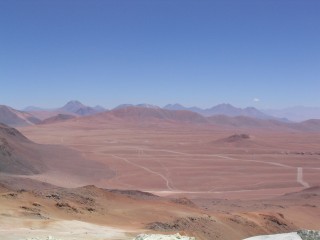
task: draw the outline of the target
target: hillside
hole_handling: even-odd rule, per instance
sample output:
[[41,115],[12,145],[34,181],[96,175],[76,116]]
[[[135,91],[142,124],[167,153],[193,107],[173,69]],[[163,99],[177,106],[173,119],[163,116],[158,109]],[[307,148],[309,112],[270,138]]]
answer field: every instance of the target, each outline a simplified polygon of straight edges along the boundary
[[111,111],[99,114],[92,117],[95,119],[118,119],[123,121],[134,122],[159,122],[159,121],[163,122],[180,123],[191,123],[195,124],[204,123],[208,123],[206,118],[196,113],[189,111],[183,111],[185,110],[180,111],[168,110],[157,108],[152,108],[140,107],[128,106],[130,107],[117,108]]
[[298,123],[285,122],[276,120],[268,119],[261,119],[243,116],[230,117],[223,115],[219,115],[213,116],[207,118],[210,123],[216,125],[228,128],[252,129],[262,129],[274,131],[299,131],[316,132],[320,131],[320,120],[310,120]]
[[28,175],[33,174],[37,174],[46,170],[46,167],[42,161],[40,160],[41,158],[35,150],[36,145],[23,136],[20,132],[13,128],[1,124],[0,127],[0,172],[4,173],[15,174],[24,174]]
[[40,124],[48,124],[64,121],[75,118],[76,116],[68,114],[59,114],[57,115],[56,115],[52,117],[46,119],[41,122]]
[[40,120],[32,115],[32,114],[25,112],[16,110],[10,107],[4,105],[0,105],[0,123],[1,123],[12,126],[12,127],[23,126],[33,125],[41,122],[40,121]]
[[[15,175],[40,175],[49,181],[50,177],[54,181],[59,181],[66,177],[70,178],[70,184],[72,184],[72,179],[79,182],[83,181],[88,182],[96,181],[98,177],[107,179],[114,174],[104,165],[84,158],[76,151],[61,146],[36,144],[28,139],[17,130],[2,124],[0,126],[0,173]],[[93,171],[97,175],[95,176],[91,175]]]

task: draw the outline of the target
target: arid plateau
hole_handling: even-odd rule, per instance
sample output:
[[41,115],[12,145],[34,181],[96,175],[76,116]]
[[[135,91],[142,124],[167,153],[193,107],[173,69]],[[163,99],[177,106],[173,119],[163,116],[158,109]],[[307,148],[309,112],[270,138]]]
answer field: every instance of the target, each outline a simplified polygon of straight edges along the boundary
[[262,234],[291,232],[301,229],[320,229],[320,126],[317,121],[298,123],[285,123],[274,120],[260,120],[243,117],[205,117],[189,111],[178,111],[137,107],[129,107],[120,109],[83,116],[56,118],[41,123],[20,127],[16,130],[1,124],[1,132],[0,215],[0,239],[15,239],[43,238],[54,235],[57,239],[132,239],[140,233],[180,234],[194,237],[198,240],[213,239],[224,239],[235,240]]

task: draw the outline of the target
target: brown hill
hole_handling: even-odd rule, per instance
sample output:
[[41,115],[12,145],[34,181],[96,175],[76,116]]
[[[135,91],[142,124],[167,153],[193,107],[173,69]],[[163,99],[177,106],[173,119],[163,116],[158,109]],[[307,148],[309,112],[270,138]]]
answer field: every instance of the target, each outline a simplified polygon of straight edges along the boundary
[[77,116],[76,114],[64,112],[57,110],[37,110],[33,111],[28,111],[28,113],[29,113],[37,118],[41,121],[45,120],[52,117],[57,116],[59,114],[65,114],[70,115]]
[[320,119],[309,119],[311,120],[304,121],[296,124],[292,124],[294,125],[296,129],[306,131],[320,131]]
[[175,123],[205,124],[218,126],[222,126],[227,129],[231,129],[235,128],[239,129],[259,129],[279,131],[320,131],[320,120],[310,120],[299,123],[285,122],[272,119],[262,119],[244,116],[235,116],[235,117],[223,115],[218,115],[209,117],[205,117],[197,113],[186,110],[169,110],[157,108],[151,108],[132,106],[127,106],[129,107],[118,108],[111,111],[99,114],[96,116],[103,116],[107,119],[121,119],[125,121],[137,122],[142,122],[163,121]]
[[212,141],[208,142],[209,146],[214,146],[216,150],[217,149],[220,149],[221,152],[231,152],[230,147],[232,150],[232,152],[238,152],[238,153],[242,152],[246,152],[250,150],[252,151],[252,150],[256,151],[256,148],[260,150],[265,149],[266,145],[266,144],[257,139],[251,135],[245,133],[241,133],[239,134],[235,134],[231,135]]
[[41,162],[35,159],[39,159],[38,155],[34,150],[34,146],[35,144],[30,141],[19,132],[15,129],[2,124],[0,126],[0,172],[8,173],[13,174],[36,174],[41,172],[45,170],[45,166]]
[[245,141],[250,139],[251,138],[250,135],[246,134],[235,134],[233,135],[232,135],[224,139],[225,141],[230,143],[237,142]]
[[61,184],[64,185],[62,179],[69,177],[69,182],[65,182],[66,184],[71,183],[72,178],[87,182],[93,182],[102,179],[106,179],[113,175],[113,172],[106,166],[97,162],[84,159],[80,153],[62,146],[48,145],[43,145],[37,144],[29,140],[18,131],[5,125],[1,124],[0,127],[0,173],[3,173],[17,175],[32,175],[39,174],[49,181],[51,174],[54,181],[62,181]]
[[288,193],[280,197],[283,199],[291,199],[295,198],[298,199],[302,199],[317,198],[319,199],[320,195],[320,186],[312,186],[314,187],[310,187],[297,192]]
[[50,117],[42,121],[40,124],[48,124],[64,121],[75,118],[75,116],[74,115],[64,114],[58,114],[52,117]]
[[266,120],[254,118],[247,117],[243,116],[231,117],[223,115],[220,115],[216,116],[208,117],[208,120],[212,123],[217,125],[221,125],[229,127],[246,128],[261,128],[268,129],[268,128],[272,129],[283,128],[287,128],[288,124],[286,123],[273,120]]
[[287,122],[283,122],[275,120],[265,119],[260,119],[242,116],[232,117],[221,115],[216,116],[212,116],[207,118],[210,123],[228,128],[256,129],[272,130],[281,131],[310,131],[308,132],[316,131],[320,131],[320,120],[314,119],[298,123]]
[[13,127],[22,126],[34,125],[35,124],[40,123],[40,120],[29,113],[21,111],[16,110],[10,107],[4,105],[0,105],[0,122],[4,124],[9,125]]
[[111,111],[98,114],[94,116],[95,118],[106,119],[114,119],[127,121],[132,122],[143,122],[164,121],[166,122],[193,123],[197,124],[202,123],[208,123],[207,119],[199,114],[189,111],[181,110],[168,110],[157,108],[134,107],[130,106],[125,108],[115,109]]

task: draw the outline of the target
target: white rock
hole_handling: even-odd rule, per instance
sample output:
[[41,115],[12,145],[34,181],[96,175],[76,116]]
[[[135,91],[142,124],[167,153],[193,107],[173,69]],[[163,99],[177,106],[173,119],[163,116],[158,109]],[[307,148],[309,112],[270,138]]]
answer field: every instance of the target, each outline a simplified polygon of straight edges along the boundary
[[195,238],[194,237],[182,236],[178,233],[174,235],[170,235],[152,234],[141,234],[137,236],[134,240],[195,240]]
[[291,233],[278,234],[270,235],[264,235],[256,236],[244,239],[245,240],[302,240],[302,238],[295,232]]

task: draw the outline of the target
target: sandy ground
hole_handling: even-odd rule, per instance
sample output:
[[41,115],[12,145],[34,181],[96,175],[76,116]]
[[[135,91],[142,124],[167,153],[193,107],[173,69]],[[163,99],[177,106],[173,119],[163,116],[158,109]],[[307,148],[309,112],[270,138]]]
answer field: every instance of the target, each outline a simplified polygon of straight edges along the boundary
[[[0,226],[0,239],[13,240],[18,240],[31,239],[31,238],[44,240],[50,239],[50,236],[55,239],[68,240],[124,240],[132,239],[132,237],[129,237],[124,229],[120,229],[92,224],[84,222],[74,220],[46,221],[40,220],[36,221],[36,220],[25,222],[21,222],[21,220],[16,219],[9,222],[3,223],[2,219]],[[29,225],[29,228],[24,226]]]
[[[130,125],[122,123],[106,122],[94,122],[81,119],[57,124],[29,127],[20,129],[24,134],[37,143],[56,144],[67,146],[81,152],[83,157],[89,160],[94,160],[106,165],[115,174],[108,179],[100,173],[92,171],[92,175],[100,179],[94,183],[100,187],[124,189],[137,189],[167,196],[187,196],[191,198],[223,198],[264,199],[303,189],[312,186],[320,185],[320,142],[318,134],[299,132],[288,132],[241,130],[246,132],[250,137],[249,139],[237,139],[233,143],[229,137],[239,132],[234,130],[222,129],[190,125],[172,125],[142,124]],[[76,186],[79,181],[74,180],[57,182],[64,177],[51,173],[46,176],[37,176],[40,180],[54,182],[59,185],[67,183],[71,186]]]
[[[320,189],[314,186],[320,185],[320,139],[318,134],[298,132],[253,131],[249,129],[245,132],[250,138],[231,137],[240,131],[224,129],[210,128],[199,125],[152,124],[147,123],[131,124],[77,119],[58,124],[35,126],[20,129],[26,136],[36,143],[62,145],[77,151],[77,155],[70,154],[66,160],[63,153],[52,159],[50,171],[31,176],[27,179],[21,176],[13,181],[3,176],[3,180],[16,189],[5,191],[0,197],[0,227],[2,236],[20,238],[20,233],[46,237],[50,235],[58,238],[64,235],[86,239],[131,239],[140,233],[179,233],[195,236],[197,240],[236,240],[263,234],[291,232],[302,228],[313,229],[320,229]],[[134,189],[150,192],[167,198],[129,191]],[[49,185],[36,182],[41,181],[64,187],[50,189]],[[114,193],[104,189],[124,189],[124,193]],[[91,186],[76,188],[88,184],[94,184],[102,189]],[[22,188],[30,189],[26,192],[18,192]],[[169,199],[168,197],[180,197],[180,199]],[[29,191],[33,187],[39,191]],[[73,164],[77,167],[76,171],[72,168]],[[65,165],[68,171],[63,171]],[[114,234],[105,236],[100,234]]]

